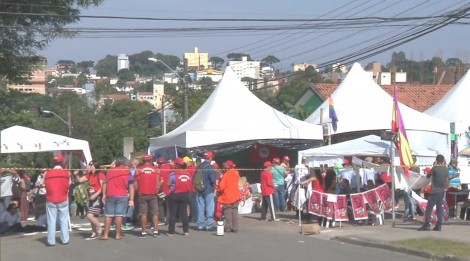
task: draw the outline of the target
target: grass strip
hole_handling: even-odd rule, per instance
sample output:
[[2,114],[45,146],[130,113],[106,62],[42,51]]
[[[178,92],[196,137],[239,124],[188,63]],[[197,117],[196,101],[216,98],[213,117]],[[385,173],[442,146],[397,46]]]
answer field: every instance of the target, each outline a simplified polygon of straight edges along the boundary
[[402,246],[408,248],[426,252],[429,253],[440,256],[453,256],[461,258],[470,259],[470,244],[462,242],[443,239],[433,238],[420,238],[418,239],[410,239],[394,241],[391,242],[392,244]]

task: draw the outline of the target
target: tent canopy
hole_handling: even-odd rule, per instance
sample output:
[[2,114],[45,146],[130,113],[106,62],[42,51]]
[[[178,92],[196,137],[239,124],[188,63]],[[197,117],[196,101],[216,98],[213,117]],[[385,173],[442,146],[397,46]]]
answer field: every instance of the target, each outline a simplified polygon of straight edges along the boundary
[[427,110],[425,112],[426,114],[451,122],[465,122],[470,123],[470,113],[468,113],[468,97],[470,97],[470,71],[468,71],[447,94],[443,96],[444,97]]
[[172,147],[192,148],[240,141],[281,139],[314,140],[322,140],[323,135],[321,126],[312,124],[295,119],[276,110],[260,100],[245,87],[228,66],[223,77],[209,98],[193,116],[180,126],[171,132],[163,136],[150,139],[149,151],[151,152],[161,148]]
[[5,129],[0,132],[0,153],[4,154],[9,153],[20,153],[64,151],[79,151],[83,152],[85,163],[90,162],[92,159],[88,141],[76,139],[33,129],[17,125],[9,128]]
[[[379,136],[373,135],[370,135],[363,137],[335,144],[321,147],[304,150],[298,152],[299,159],[305,157],[309,159],[308,161],[320,161],[331,165],[338,161],[342,162],[343,157],[348,156],[366,156],[389,157],[391,142],[383,140]],[[430,149],[417,147],[411,147],[412,153],[417,159],[417,164],[432,164],[438,152]],[[397,152],[395,149],[395,157],[399,157]],[[399,162],[398,158],[395,162]]]
[[[355,63],[345,78],[331,96],[333,100],[335,112],[338,118],[337,127],[337,131],[331,134],[335,134],[367,130],[389,130],[391,126],[393,103],[393,98],[378,85],[368,76],[359,63]],[[405,126],[407,130],[418,130],[449,134],[450,130],[448,122],[417,111],[399,102],[399,106]],[[315,124],[320,124],[322,117],[324,122],[331,122],[328,115],[329,107],[328,100],[325,100],[320,107],[315,110],[305,121]]]

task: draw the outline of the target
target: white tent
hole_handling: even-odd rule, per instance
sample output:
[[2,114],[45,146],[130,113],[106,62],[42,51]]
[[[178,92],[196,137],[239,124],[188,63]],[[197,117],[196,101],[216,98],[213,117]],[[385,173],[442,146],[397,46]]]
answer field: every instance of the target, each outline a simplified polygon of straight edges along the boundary
[[9,153],[20,153],[43,152],[51,151],[52,152],[64,151],[68,152],[75,151],[83,152],[84,159],[85,163],[90,162],[92,159],[88,142],[84,140],[75,139],[68,137],[50,133],[29,128],[21,126],[12,126],[12,127],[5,129],[0,132],[0,153],[4,154]]
[[425,112],[426,114],[451,122],[452,127],[451,128],[453,132],[457,135],[458,146],[460,151],[470,147],[470,140],[467,136],[467,132],[469,132],[470,124],[470,117],[468,99],[470,96],[470,71],[468,71],[457,83],[444,97]]
[[163,136],[150,139],[149,152],[155,151],[160,148],[173,147],[193,148],[198,147],[231,142],[256,140],[277,139],[322,140],[323,136],[321,126],[304,122],[288,116],[278,111],[261,101],[244,86],[231,69],[227,67],[223,77],[212,94],[196,113],[183,124],[171,132]]
[[[315,162],[319,162],[319,164],[325,164],[332,165],[336,162],[341,162],[345,156],[369,156],[388,157],[390,154],[390,150],[391,142],[382,140],[379,136],[373,135],[370,135],[363,137],[335,144],[306,150],[299,151],[298,154],[299,158],[306,157],[310,165],[316,165]],[[416,156],[418,165],[424,165],[431,164],[435,159],[437,152],[426,148],[412,147],[412,154]],[[399,158],[394,161],[399,163]],[[395,157],[399,156],[397,153]]]
[[[391,126],[393,103],[393,98],[379,86],[367,74],[359,64],[355,63],[345,78],[331,96],[333,101],[336,114],[338,118],[337,127],[337,131],[331,131],[331,135],[358,131],[377,130],[390,130]],[[448,135],[450,131],[449,122],[433,117],[417,111],[399,102],[399,106],[407,133],[409,142],[411,147],[424,147],[433,149],[445,155],[449,155],[450,151],[448,139]],[[328,115],[329,107],[328,99],[305,120],[314,124],[326,123],[331,122]]]

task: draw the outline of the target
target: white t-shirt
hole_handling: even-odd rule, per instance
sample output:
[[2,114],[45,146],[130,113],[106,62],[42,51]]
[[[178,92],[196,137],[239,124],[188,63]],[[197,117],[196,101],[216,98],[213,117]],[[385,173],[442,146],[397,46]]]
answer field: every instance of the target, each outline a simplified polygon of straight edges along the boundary
[[12,190],[13,181],[13,177],[11,173],[9,172],[5,172],[2,174],[0,174],[0,197],[4,197],[11,196],[13,195]]
[[309,171],[307,167],[303,164],[299,164],[297,165],[296,165],[294,170],[295,176],[294,184],[298,184],[299,179],[301,182],[305,180],[305,178],[309,175]]

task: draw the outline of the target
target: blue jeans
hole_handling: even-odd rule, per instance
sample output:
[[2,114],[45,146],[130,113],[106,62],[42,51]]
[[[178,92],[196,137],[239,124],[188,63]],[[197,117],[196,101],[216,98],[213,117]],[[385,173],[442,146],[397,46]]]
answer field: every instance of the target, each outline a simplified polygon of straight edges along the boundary
[[444,195],[445,195],[445,191],[442,192],[434,193],[429,194],[428,199],[428,201],[426,209],[426,214],[425,221],[424,225],[429,225],[430,223],[432,211],[433,207],[436,206],[437,214],[437,221],[436,225],[440,225],[442,224],[443,212],[443,207],[442,207]]
[[0,213],[4,213],[2,212],[7,211],[7,208],[11,202],[11,200],[12,196],[7,196],[0,198]]
[[190,215],[190,222],[197,222],[198,218],[198,209],[197,196],[197,192],[189,192],[189,197]]
[[277,185],[277,186],[273,195],[274,204],[275,210],[279,210],[284,213],[286,206],[285,189],[285,185]]
[[211,229],[213,227],[214,223],[214,219],[213,219],[215,203],[214,193],[210,193],[204,196],[202,192],[197,194],[198,216],[198,228],[202,229],[203,228]]
[[411,218],[415,218],[415,205],[411,195],[411,191],[409,192],[404,191],[403,195],[404,197],[405,209],[404,214],[404,218],[411,217]]
[[50,245],[55,245],[56,241],[55,230],[56,232],[57,221],[59,222],[61,234],[61,240],[62,244],[68,244],[70,239],[69,236],[69,205],[68,201],[64,201],[66,202],[56,203],[46,202],[47,222],[47,243]]

